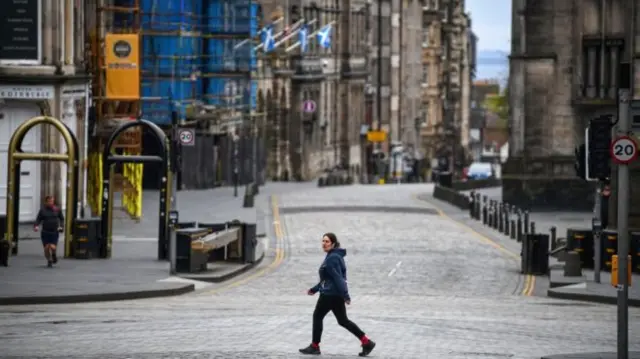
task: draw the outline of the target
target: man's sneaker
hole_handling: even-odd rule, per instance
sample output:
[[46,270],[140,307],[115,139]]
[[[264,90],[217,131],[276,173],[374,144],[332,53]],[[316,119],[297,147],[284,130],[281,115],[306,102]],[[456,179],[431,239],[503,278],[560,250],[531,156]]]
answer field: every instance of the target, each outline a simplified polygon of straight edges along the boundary
[[54,264],[58,262],[56,251],[52,250],[51,253],[52,261]]
[[301,349],[299,349],[299,352],[303,354],[314,355],[320,355],[321,353],[320,348],[313,345],[309,345],[308,347]]
[[371,353],[375,347],[376,345],[376,343],[370,340],[367,343],[362,345],[362,352],[358,353],[360,357],[364,357]]
[[48,260],[47,263],[47,267],[51,268],[53,265],[52,261]]

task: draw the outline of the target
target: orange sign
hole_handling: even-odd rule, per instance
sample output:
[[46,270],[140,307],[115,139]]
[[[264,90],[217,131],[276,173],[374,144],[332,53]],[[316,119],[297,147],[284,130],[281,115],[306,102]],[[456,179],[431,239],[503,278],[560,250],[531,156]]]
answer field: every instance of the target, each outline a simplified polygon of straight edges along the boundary
[[[611,282],[612,286],[617,286],[620,284],[620,280],[619,266],[618,261],[619,259],[617,255],[612,255]],[[627,265],[627,278],[628,276],[627,283],[630,287],[632,283],[632,258],[629,254]]]
[[105,55],[106,75],[106,98],[113,100],[140,100],[140,56],[139,52],[140,46],[140,38],[139,34],[107,34],[105,38]]

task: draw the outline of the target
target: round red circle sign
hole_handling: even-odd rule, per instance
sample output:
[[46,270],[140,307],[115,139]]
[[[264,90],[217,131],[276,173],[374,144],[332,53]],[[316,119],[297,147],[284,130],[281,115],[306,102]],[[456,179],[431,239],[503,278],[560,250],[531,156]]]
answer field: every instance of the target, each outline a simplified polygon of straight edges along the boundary
[[620,164],[628,164],[632,162],[637,159],[638,155],[638,147],[634,139],[629,136],[620,136],[613,140],[610,146],[610,152],[611,158],[615,163]]

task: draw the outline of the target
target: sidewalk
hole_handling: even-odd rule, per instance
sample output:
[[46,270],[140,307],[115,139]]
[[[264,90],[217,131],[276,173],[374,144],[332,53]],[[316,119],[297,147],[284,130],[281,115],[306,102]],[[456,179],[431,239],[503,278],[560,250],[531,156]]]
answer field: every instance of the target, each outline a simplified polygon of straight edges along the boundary
[[[608,304],[617,304],[617,298],[618,292],[611,284],[611,272],[600,271],[601,283],[594,282],[594,270],[583,270],[583,275],[580,277],[565,277],[562,267],[557,269],[551,269],[549,277],[549,288],[547,292],[549,297],[561,299],[578,300]],[[640,307],[640,275],[632,274],[632,286],[629,288],[628,297],[629,306]]]
[[[538,277],[536,292],[553,298],[585,301],[609,304],[616,304],[617,293],[610,283],[610,273],[601,271],[601,283],[593,282],[593,270],[583,270],[583,277],[564,277],[563,264],[558,262],[555,258],[550,258],[551,271],[549,276]],[[530,222],[534,222],[537,233],[550,234],[550,228],[556,226],[558,238],[565,238],[567,229],[571,228],[578,229],[590,229],[592,213],[568,212],[542,212],[530,214]],[[449,216],[492,238],[512,252],[520,253],[521,244],[506,237],[497,231],[485,226],[480,222],[470,219],[468,211],[464,211],[436,199],[430,194],[422,194],[421,199],[435,202]],[[629,306],[640,306],[640,284],[635,287],[631,287],[629,291]],[[499,200],[501,196],[501,190],[497,188],[477,190],[492,199]],[[631,282],[636,283],[640,282],[640,276],[634,274]],[[548,282],[548,286],[544,285]]]
[[[212,284],[169,276],[169,262],[157,260],[158,191],[144,192],[143,217],[137,224],[119,210],[114,210],[113,235],[113,255],[111,259],[76,260],[62,258],[64,243],[60,242],[58,251],[60,262],[53,268],[47,268],[40,241],[36,239],[32,231],[22,230],[19,254],[11,258],[9,267],[0,267],[0,305],[62,303],[135,299],[184,294]],[[208,190],[179,191],[177,203],[181,222],[192,222],[217,223],[238,220],[257,224],[259,237],[264,237],[268,231],[267,227],[271,210],[270,195],[307,189],[316,184],[310,183],[269,183],[260,188],[260,193],[255,199],[255,208],[243,208],[244,187],[239,188],[237,197],[233,197],[233,188],[224,187]],[[233,264],[220,264],[219,278],[207,278],[212,282],[228,280],[255,265]]]

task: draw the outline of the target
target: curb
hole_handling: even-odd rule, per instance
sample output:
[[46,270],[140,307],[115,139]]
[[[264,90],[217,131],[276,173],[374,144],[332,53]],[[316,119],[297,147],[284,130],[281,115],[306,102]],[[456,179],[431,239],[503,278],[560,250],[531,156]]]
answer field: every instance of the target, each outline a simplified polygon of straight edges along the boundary
[[[540,358],[543,359],[574,359],[578,358],[589,359],[614,359],[618,357],[616,352],[602,352],[592,353],[586,352],[588,353],[563,354],[548,355]],[[640,358],[640,352],[636,351],[629,351],[629,359],[635,359]]]
[[[547,290],[547,296],[550,298],[580,301],[596,303],[602,304],[606,304],[617,305],[617,297],[604,296],[595,294],[579,293],[567,292],[559,291],[564,287],[555,287]],[[628,301],[629,306],[634,307],[640,307],[640,300],[633,298],[629,298]]]
[[15,305],[29,305],[52,304],[69,304],[93,302],[116,301],[142,299],[175,296],[184,294],[195,291],[195,284],[178,284],[171,288],[122,292],[83,294],[52,296],[20,297],[10,297],[0,298],[0,306]]
[[191,275],[192,274],[177,274],[176,276],[184,279],[193,280],[212,283],[221,283],[229,280],[241,275],[258,266],[262,262],[265,257],[265,253],[263,252],[262,256],[253,263],[245,266],[236,271],[231,272],[220,276],[211,276],[209,277],[205,274],[200,274],[196,273]]

